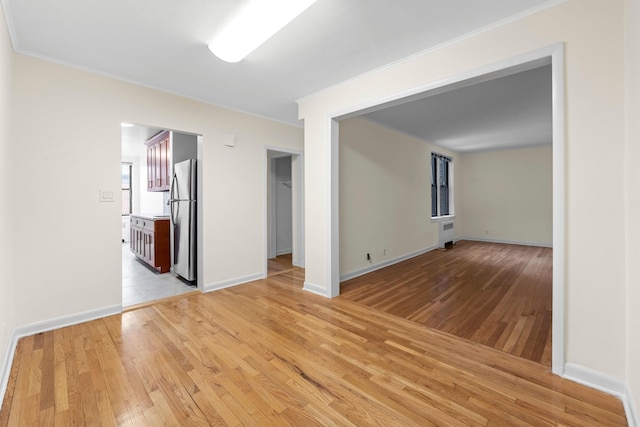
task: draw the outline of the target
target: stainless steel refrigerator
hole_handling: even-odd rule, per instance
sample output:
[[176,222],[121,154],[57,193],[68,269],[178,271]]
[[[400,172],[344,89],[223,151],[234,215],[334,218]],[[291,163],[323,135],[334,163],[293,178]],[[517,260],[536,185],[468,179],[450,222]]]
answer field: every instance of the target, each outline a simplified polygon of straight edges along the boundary
[[175,164],[173,177],[170,188],[171,247],[172,271],[188,281],[196,281],[196,269],[196,172],[196,159],[190,159]]

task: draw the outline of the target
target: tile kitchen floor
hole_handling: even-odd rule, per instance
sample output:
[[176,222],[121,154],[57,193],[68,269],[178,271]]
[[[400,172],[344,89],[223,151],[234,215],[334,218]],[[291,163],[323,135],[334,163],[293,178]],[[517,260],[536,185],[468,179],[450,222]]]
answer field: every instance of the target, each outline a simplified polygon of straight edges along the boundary
[[127,307],[159,299],[191,292],[198,289],[188,285],[179,279],[172,273],[168,273],[160,274],[155,272],[132,254],[127,243],[123,243],[122,248],[122,275],[123,297],[123,307]]

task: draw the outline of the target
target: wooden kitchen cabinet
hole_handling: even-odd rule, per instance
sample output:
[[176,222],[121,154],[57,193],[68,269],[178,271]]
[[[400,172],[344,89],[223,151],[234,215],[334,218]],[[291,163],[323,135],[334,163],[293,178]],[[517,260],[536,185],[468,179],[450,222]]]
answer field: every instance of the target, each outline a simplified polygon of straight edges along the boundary
[[145,144],[147,148],[147,191],[168,191],[170,187],[172,169],[171,164],[170,146],[171,142],[171,136],[169,131],[163,131],[146,141]]
[[168,218],[160,217],[152,217],[131,215],[130,220],[130,250],[140,259],[161,273],[165,273],[169,271],[171,266],[170,257],[170,241],[169,226],[170,222]]

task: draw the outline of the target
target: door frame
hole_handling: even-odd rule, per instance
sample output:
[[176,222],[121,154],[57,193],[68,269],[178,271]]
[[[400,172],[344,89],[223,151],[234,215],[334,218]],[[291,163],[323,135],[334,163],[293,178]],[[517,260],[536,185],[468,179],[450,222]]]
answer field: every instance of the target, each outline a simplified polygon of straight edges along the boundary
[[275,159],[290,156],[292,164],[291,172],[292,184],[292,261],[294,266],[304,268],[304,156],[303,151],[279,147],[265,146],[265,162],[264,217],[264,257],[263,278],[268,276],[268,259],[276,256],[276,238],[275,231],[276,207],[271,195],[275,195],[276,180],[275,175]]
[[[197,162],[196,171],[196,185],[197,197],[196,210],[197,220],[196,218],[197,235],[200,236],[202,232],[204,224],[203,203],[203,182],[204,184],[202,162],[203,156],[204,136],[200,133],[180,130],[157,125],[142,124],[134,120],[132,121],[122,121],[121,124],[125,123],[129,123],[135,126],[165,130],[178,133],[196,136],[197,141],[196,145],[197,153],[196,158]],[[196,243],[197,256],[196,263],[196,289],[204,293],[204,258],[203,253],[204,244],[203,239],[198,237]],[[123,156],[121,151],[120,162],[126,161],[133,163],[133,168],[139,170],[145,167],[145,159],[134,158]],[[140,203],[139,198],[134,197],[133,204],[134,209]],[[140,191],[145,188],[140,182]],[[122,289],[122,282],[120,286]]]
[[338,185],[339,121],[395,105],[404,103],[422,96],[426,93],[436,93],[525,70],[536,64],[551,64],[552,82],[552,155],[553,217],[552,328],[552,372],[560,376],[564,375],[565,367],[566,283],[565,263],[566,257],[566,198],[565,131],[565,102],[564,43],[557,43],[552,45],[504,59],[491,64],[457,74],[443,79],[391,94],[379,99],[371,99],[353,104],[327,114],[327,125],[330,129],[331,141],[329,149],[331,154],[329,165],[331,207],[328,222],[331,226],[329,244],[329,260],[330,282],[327,297],[334,297],[340,294],[339,267],[339,226]]
[[[289,158],[291,163],[293,163],[293,158],[291,154],[282,153],[270,157],[269,180],[269,194],[270,196],[268,210],[269,208],[269,230],[268,259],[278,256],[277,243],[278,228],[277,225],[278,214],[277,201],[277,160],[285,158]],[[291,227],[293,231],[293,214],[292,219]],[[291,195],[293,203],[293,191]],[[292,176],[293,174],[293,167],[292,169]]]

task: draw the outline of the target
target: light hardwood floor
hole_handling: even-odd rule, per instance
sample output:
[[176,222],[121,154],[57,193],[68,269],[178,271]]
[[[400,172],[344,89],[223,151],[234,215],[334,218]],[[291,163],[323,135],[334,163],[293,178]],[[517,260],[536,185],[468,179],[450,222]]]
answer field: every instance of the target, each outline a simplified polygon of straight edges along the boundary
[[268,260],[268,276],[276,275],[289,272],[298,268],[293,265],[292,254],[290,253],[288,254],[284,254]]
[[616,426],[627,425],[620,400],[550,374],[548,367],[444,333],[344,298],[330,300],[302,291],[304,272],[298,269],[262,280],[206,294],[193,295],[117,315],[20,339],[6,396],[0,414],[0,425],[20,426],[41,425],[277,425],[302,426],[321,425],[448,426],[471,425],[511,425]]
[[449,251],[432,251],[403,262],[348,281],[341,284],[341,297],[420,323],[430,328],[445,332],[550,366],[551,362],[552,276],[552,249],[548,248],[468,241],[460,241]]

